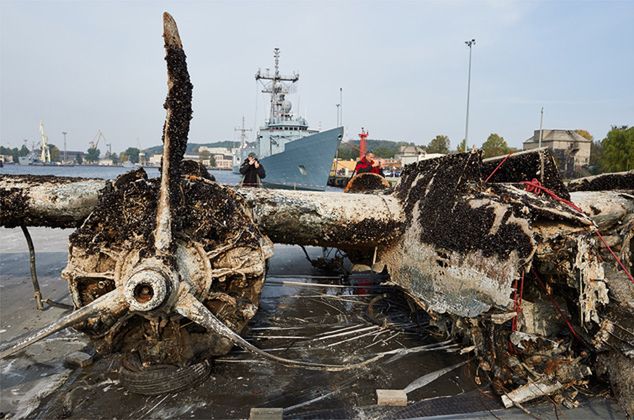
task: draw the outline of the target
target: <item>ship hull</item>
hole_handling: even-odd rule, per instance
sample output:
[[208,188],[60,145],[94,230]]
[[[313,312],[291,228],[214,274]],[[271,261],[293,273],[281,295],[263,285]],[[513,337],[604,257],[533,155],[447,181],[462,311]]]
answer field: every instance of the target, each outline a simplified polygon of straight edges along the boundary
[[286,144],[283,152],[260,159],[266,171],[266,176],[263,180],[263,187],[274,188],[325,191],[333,160],[343,135],[343,128],[339,127],[304,137]]

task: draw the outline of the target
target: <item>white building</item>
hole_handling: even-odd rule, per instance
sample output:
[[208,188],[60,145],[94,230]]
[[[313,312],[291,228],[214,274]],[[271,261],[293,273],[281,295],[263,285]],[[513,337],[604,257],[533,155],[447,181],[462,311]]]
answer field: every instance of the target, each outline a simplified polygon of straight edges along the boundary
[[427,153],[423,147],[417,146],[401,146],[399,152],[400,153],[395,154],[395,159],[399,160],[403,166],[421,161],[422,160],[430,159],[445,156],[444,154],[434,153]]
[[216,147],[200,146],[198,149],[198,153],[207,152],[211,155],[231,155],[232,153],[231,149],[224,147]]
[[223,170],[231,170],[233,165],[233,155],[229,154],[215,154],[213,155],[215,162],[215,168]]
[[148,157],[147,164],[151,166],[160,166],[162,157],[162,154],[155,154]]

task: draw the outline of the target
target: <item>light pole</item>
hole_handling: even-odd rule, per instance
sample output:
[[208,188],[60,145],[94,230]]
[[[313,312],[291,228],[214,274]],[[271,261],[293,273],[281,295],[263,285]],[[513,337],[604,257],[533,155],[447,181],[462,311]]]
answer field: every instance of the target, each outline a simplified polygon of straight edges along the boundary
[[465,152],[469,151],[468,150],[468,139],[469,117],[470,95],[471,71],[472,49],[473,44],[474,46],[476,42],[475,38],[469,41],[465,41],[465,43],[469,48],[469,61],[468,78],[467,101],[466,113],[465,136]]
[[66,138],[67,132],[62,132],[62,133],[64,137],[64,158],[63,160],[65,164],[67,161],[67,155]]
[[343,105],[342,88],[340,88],[339,91],[340,95],[339,108],[339,115],[340,115],[339,119],[339,123],[342,127],[343,123]]
[[540,148],[542,147],[543,129],[543,115],[544,111],[543,106],[541,109],[540,124],[539,141],[538,148]]

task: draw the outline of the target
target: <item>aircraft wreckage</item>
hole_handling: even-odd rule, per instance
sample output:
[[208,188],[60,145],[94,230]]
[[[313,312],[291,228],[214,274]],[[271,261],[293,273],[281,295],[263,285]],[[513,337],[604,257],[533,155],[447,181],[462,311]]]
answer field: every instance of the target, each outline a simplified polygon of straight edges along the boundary
[[[544,395],[553,395],[556,402],[570,401],[574,389],[591,375],[606,379],[628,413],[634,415],[634,282],[632,278],[634,223],[634,172],[605,175],[563,185],[551,155],[542,149],[483,161],[479,152],[452,155],[407,166],[395,188],[367,194],[353,194],[234,188],[216,183],[198,163],[183,160],[191,116],[192,91],[181,41],[173,18],[164,14],[164,35],[168,76],[167,114],[163,134],[164,148],[160,179],[149,179],[142,168],[111,181],[47,176],[0,176],[0,225],[7,227],[40,226],[77,229],[70,236],[68,264],[61,274],[68,282],[75,310],[55,323],[2,347],[0,357],[7,357],[61,329],[72,327],[89,335],[99,353],[119,352],[132,357],[139,370],[156,365],[191,366],[229,352],[234,345],[287,365],[330,370],[354,369],[373,360],[351,365],[332,365],[286,359],[263,352],[239,336],[257,310],[273,242],[340,248],[359,261],[369,258],[374,269],[383,271],[430,315],[436,327],[477,355],[477,383],[489,381],[508,407]],[[368,230],[383,234],[368,238]]]

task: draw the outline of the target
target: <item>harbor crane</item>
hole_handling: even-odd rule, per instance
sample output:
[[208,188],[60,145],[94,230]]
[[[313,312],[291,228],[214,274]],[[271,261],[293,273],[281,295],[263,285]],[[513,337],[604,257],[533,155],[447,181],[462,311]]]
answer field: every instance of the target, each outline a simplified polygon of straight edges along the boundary
[[40,132],[41,141],[40,150],[40,158],[41,162],[46,163],[51,163],[50,150],[48,143],[48,137],[45,133],[43,123],[44,122],[40,121],[40,128],[39,126]]
[[106,140],[105,137],[101,131],[102,130],[98,129],[97,133],[92,141],[89,142],[89,149],[97,149],[98,146],[101,139],[103,139],[105,143]]

